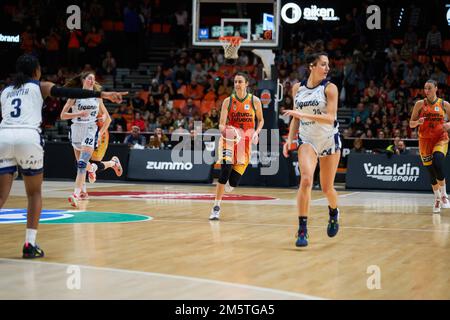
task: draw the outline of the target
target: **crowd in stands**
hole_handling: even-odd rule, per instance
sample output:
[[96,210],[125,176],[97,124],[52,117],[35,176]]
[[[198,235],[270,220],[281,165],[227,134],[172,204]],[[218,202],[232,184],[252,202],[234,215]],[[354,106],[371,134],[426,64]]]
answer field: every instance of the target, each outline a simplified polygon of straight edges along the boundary
[[[202,121],[202,129],[218,128],[222,100],[230,95],[233,89],[232,76],[237,71],[246,71],[250,77],[250,91],[256,91],[257,80],[261,77],[262,61],[248,51],[240,50],[238,60],[233,64],[226,64],[222,49],[196,50],[187,48],[188,11],[182,6],[173,10],[171,15],[164,12],[161,1],[117,1],[102,5],[100,0],[84,3],[82,29],[68,32],[63,19],[48,21],[48,16],[66,9],[56,3],[51,9],[40,1],[23,1],[7,3],[3,7],[7,20],[23,26],[21,52],[38,55],[44,68],[44,77],[61,85],[70,77],[81,71],[79,67],[83,65],[83,71],[93,69],[100,81],[102,76],[113,75],[118,66],[134,67],[144,58],[147,48],[139,46],[147,42],[152,33],[151,24],[158,18],[171,16],[174,45],[174,49],[156,71],[156,75],[146,88],[135,93],[121,105],[111,111],[113,120],[109,131],[118,133],[131,132],[123,141],[124,135],[113,135],[113,141],[127,143],[131,146],[137,144],[155,148],[168,146],[167,136],[177,130],[195,131],[195,121]],[[304,62],[306,55],[315,47],[327,52],[331,63],[330,79],[340,89],[339,108],[350,109],[352,114],[350,124],[341,130],[344,138],[383,139],[395,138],[410,139],[418,138],[416,131],[410,129],[408,124],[410,113],[416,99],[423,97],[422,86],[427,79],[435,79],[439,85],[439,96],[449,101],[449,91],[450,45],[449,40],[445,41],[436,26],[420,31],[412,27],[407,30],[402,38],[388,39],[382,49],[376,47],[363,34],[358,9],[347,15],[340,26],[334,29],[325,28],[321,20],[310,33],[307,24],[292,34],[286,33],[290,38],[276,54],[276,69],[284,88],[284,99],[279,103],[280,116],[278,124],[282,136],[286,135],[290,119],[282,115],[281,110],[293,108],[292,85],[307,77],[308,69]],[[124,54],[118,60],[110,48],[116,48],[112,39],[105,36],[104,25],[91,23],[105,21],[123,21],[124,47],[138,54]],[[48,98],[44,111],[44,128],[53,126],[58,119],[64,100]],[[147,132],[151,133],[148,139],[142,134]]]

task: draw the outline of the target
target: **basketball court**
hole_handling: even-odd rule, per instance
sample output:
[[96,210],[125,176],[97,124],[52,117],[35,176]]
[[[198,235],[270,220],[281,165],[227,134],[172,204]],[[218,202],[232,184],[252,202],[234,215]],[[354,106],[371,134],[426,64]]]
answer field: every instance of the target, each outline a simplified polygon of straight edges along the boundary
[[[339,184],[340,232],[334,239],[327,236],[328,211],[326,199],[321,191],[313,190],[309,220],[309,245],[303,249],[295,246],[298,223],[296,198],[297,188],[238,187],[223,198],[220,221],[208,220],[214,201],[216,184],[171,184],[127,181],[115,183],[98,182],[88,185],[89,200],[81,201],[80,209],[74,210],[66,199],[73,191],[73,181],[43,181],[43,208],[37,241],[45,252],[45,258],[30,261],[22,259],[27,200],[23,181],[15,180],[9,198],[0,214],[0,288],[0,299],[100,299],[229,300],[390,299],[450,299],[450,209],[443,209],[440,214],[432,214],[433,194],[427,193],[347,190]],[[280,0],[249,0],[238,4],[233,0],[193,0],[192,33],[192,48],[208,50],[224,46],[225,58],[237,58],[240,50],[251,51],[262,60],[265,69],[256,86],[263,105],[266,130],[277,128],[278,106],[283,90],[272,70],[275,56],[273,50],[280,49]],[[228,76],[233,66],[223,65],[219,71]]]
[[[21,258],[26,202],[23,181],[16,180],[9,199],[0,216],[0,286],[9,289],[1,291],[0,298],[7,299],[287,299],[450,299],[449,255],[450,210],[443,210],[440,215],[431,213],[432,195],[421,193],[339,191],[342,214],[341,230],[336,238],[327,238],[326,231],[328,214],[325,200],[320,191],[314,191],[310,221],[310,245],[303,250],[294,246],[297,227],[295,189],[238,188],[223,201],[221,221],[209,222],[208,217],[213,202],[214,186],[203,186],[167,184],[118,184],[98,183],[89,186],[90,197],[79,210],[72,210],[67,200],[72,188],[72,182],[45,182],[42,222],[39,227],[38,241],[47,255],[38,261],[26,261]],[[375,270],[379,271],[379,283],[371,282]],[[72,283],[73,275],[79,275],[79,282]]]

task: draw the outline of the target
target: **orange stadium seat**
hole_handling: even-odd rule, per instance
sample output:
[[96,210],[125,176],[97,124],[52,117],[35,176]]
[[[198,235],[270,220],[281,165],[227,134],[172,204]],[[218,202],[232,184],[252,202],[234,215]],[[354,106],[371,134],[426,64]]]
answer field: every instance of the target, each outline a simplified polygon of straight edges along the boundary
[[162,33],[169,33],[171,29],[171,25],[169,24],[163,24],[162,27]]
[[124,31],[124,23],[121,21],[118,21],[114,22],[114,31]]
[[215,107],[216,103],[215,101],[209,100],[204,100],[201,102],[200,111],[202,115],[209,112],[211,109]]
[[151,32],[154,33],[161,33],[162,30],[161,25],[162,24],[156,23],[155,23],[151,25]]
[[177,99],[173,100],[173,108],[175,108],[181,110],[186,104],[186,100],[184,99]]
[[425,55],[419,55],[418,57],[418,61],[423,64],[424,63],[428,62],[429,60],[427,56]]
[[141,90],[143,91],[139,91],[139,96],[138,94],[139,98],[140,98],[145,102],[143,103],[147,103],[149,95],[149,92],[147,91]]
[[450,70],[450,56],[443,56],[442,59],[447,69]]
[[450,52],[450,40],[444,40],[443,43],[443,50],[446,50],[444,51]]
[[110,32],[108,31],[113,31],[114,28],[113,21],[109,20],[103,20],[102,23],[102,29],[105,31]]

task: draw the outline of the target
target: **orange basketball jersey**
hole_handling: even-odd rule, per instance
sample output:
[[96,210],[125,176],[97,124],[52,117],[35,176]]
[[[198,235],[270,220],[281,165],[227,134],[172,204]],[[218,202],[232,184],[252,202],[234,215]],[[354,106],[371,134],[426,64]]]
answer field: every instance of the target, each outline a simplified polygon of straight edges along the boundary
[[419,114],[419,118],[424,117],[424,122],[419,128],[419,138],[430,139],[442,137],[443,138],[448,138],[448,133],[443,129],[444,120],[446,113],[444,109],[444,101],[439,98],[431,105],[425,98],[423,106]]
[[255,128],[255,122],[256,110],[253,103],[253,94],[247,93],[246,97],[241,100],[233,93],[230,97],[230,102],[228,108],[228,113],[227,124],[241,129],[245,131],[250,130]]

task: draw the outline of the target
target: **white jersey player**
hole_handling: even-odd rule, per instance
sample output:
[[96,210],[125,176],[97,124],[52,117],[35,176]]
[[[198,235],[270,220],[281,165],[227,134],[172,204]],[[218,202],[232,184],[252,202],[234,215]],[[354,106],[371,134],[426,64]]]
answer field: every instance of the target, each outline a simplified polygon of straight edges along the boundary
[[298,156],[301,178],[299,190],[297,195],[299,226],[296,246],[303,247],[308,245],[307,219],[310,209],[311,191],[313,183],[313,178],[318,158],[320,162],[320,181],[322,189],[328,200],[329,216],[327,232],[329,237],[334,237],[339,231],[339,210],[337,206],[337,193],[334,187],[334,181],[340,158],[341,144],[338,131],[337,116],[338,88],[334,84],[325,80],[329,71],[329,62],[327,54],[322,52],[310,55],[306,58],[310,72],[308,80],[294,85],[292,93],[294,100],[295,110],[289,110],[284,113],[293,117],[291,122],[289,136],[283,150],[283,154],[287,157],[289,148],[298,130]]
[[[96,149],[98,140],[109,127],[104,125],[100,130],[97,124],[97,116],[99,113],[106,114],[107,110],[103,103],[101,98],[89,98],[87,99],[69,99],[65,105],[61,113],[61,119],[72,119],[71,133],[70,134],[72,144],[77,162],[77,174],[74,191],[68,198],[70,203],[74,207],[78,207],[79,201],[87,197],[85,182],[86,178],[87,169],[89,173],[89,180],[92,182],[96,181],[94,177],[96,168],[89,163],[92,153]],[[95,80],[95,75],[91,72],[85,72],[76,77],[68,82],[66,86],[77,87],[83,87],[83,89],[99,91],[100,87]],[[70,108],[72,112],[69,112]]]
[[22,174],[28,201],[27,220],[25,243],[22,250],[22,258],[38,258],[44,256],[44,252],[36,243],[36,238],[42,206],[43,156],[43,141],[40,135],[40,129],[42,118],[42,108],[44,99],[48,96],[74,98],[106,98],[114,102],[120,103],[123,95],[128,93],[108,92],[97,92],[89,90],[63,88],[57,87],[54,83],[46,81],[40,82],[41,70],[38,59],[32,55],[24,54],[16,60],[16,74],[12,86],[6,87],[2,92],[0,98],[2,117],[0,125],[0,210],[8,198],[15,174],[19,170]]

